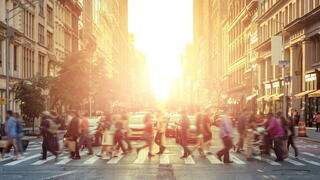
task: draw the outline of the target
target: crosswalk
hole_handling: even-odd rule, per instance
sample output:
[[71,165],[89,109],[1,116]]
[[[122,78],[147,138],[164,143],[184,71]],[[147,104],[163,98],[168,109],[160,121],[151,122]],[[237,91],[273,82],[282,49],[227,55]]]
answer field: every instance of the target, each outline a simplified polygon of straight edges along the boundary
[[[120,154],[117,156],[109,160],[104,160],[96,156],[87,156],[85,151],[80,152],[81,160],[76,160],[70,159],[68,153],[66,152],[60,155],[56,161],[55,156],[50,156],[45,160],[39,160],[41,150],[36,151],[33,149],[41,147],[41,144],[34,144],[29,147],[32,147],[24,154],[27,154],[25,158],[23,159],[13,161],[9,158],[2,159],[0,162],[0,166],[25,166],[29,165],[33,166],[54,165],[54,166],[69,165],[78,165],[89,166],[97,164],[115,165],[120,164],[157,164],[161,165],[176,164],[182,164],[190,166],[203,165],[225,165],[214,155],[208,155],[204,158],[200,158],[199,154],[195,154],[184,159],[179,158],[182,154],[182,150],[179,146],[173,147],[167,149],[164,154],[156,156],[151,159],[148,158],[148,149],[143,149],[137,154],[134,152],[124,155]],[[234,163],[232,164],[245,167],[253,163],[261,163],[262,165],[279,166],[316,166],[320,167],[320,160],[319,155],[308,152],[301,152],[299,158],[294,157],[294,155],[290,153],[288,158],[286,158],[284,162],[274,162],[275,154],[271,154],[271,157],[254,157],[255,161],[246,161],[245,155],[232,152],[230,154],[230,158]],[[99,147],[98,147],[93,150],[99,151]]]

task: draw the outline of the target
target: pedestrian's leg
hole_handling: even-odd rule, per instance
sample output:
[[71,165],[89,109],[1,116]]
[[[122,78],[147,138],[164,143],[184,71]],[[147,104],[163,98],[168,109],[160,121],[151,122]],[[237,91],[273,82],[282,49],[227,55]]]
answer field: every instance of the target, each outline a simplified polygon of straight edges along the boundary
[[162,146],[160,145],[161,133],[157,132],[155,139],[155,143],[159,146]]
[[17,137],[17,141],[16,139],[18,149],[21,155],[22,155],[24,150],[23,149],[21,137]]
[[282,144],[281,142],[282,140],[278,138],[277,137],[274,141],[274,151],[276,155],[277,158],[276,161],[283,161],[282,152],[281,147],[282,149]]
[[228,163],[233,161],[230,161],[229,154],[229,152],[232,147],[232,142],[231,138],[227,137],[225,137],[223,141],[225,147],[224,150],[224,163]]
[[127,144],[128,149],[126,150],[131,151],[132,149],[132,148],[128,135],[128,133],[125,133],[125,138],[124,139]]
[[[293,148],[295,153],[295,157],[299,156],[298,155],[298,150],[296,146],[294,141],[294,137],[291,136],[291,145]],[[289,149],[288,148],[288,150],[289,150]]]
[[86,139],[86,144],[85,142],[87,149],[88,147],[88,154],[91,155],[93,154],[92,143],[91,138],[87,136]]
[[47,140],[43,139],[42,146],[42,158],[41,159],[45,160],[47,157],[47,146],[46,141]]

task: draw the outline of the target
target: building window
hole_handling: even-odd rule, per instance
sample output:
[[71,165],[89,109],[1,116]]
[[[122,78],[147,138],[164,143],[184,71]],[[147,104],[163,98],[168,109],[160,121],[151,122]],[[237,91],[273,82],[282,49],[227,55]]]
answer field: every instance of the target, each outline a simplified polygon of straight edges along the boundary
[[18,59],[17,60],[18,53],[17,55],[18,51],[18,46],[14,45],[14,52],[13,57],[14,55],[13,60],[13,70],[16,71],[17,71],[18,61],[17,63]]
[[38,41],[41,45],[45,45],[44,29],[44,26],[40,24],[39,25],[39,31],[38,29],[39,33],[38,31],[39,35],[39,41]]
[[39,3],[39,15],[43,17],[44,15],[44,0],[40,0]]
[[44,60],[45,56],[41,54],[39,54],[38,58],[39,56],[39,72],[41,76],[42,76],[46,75],[44,73]]
[[52,33],[48,32],[47,33],[47,38],[48,48],[49,50],[53,50],[53,37]]
[[53,9],[51,7],[47,6],[47,24],[52,27],[53,25]]

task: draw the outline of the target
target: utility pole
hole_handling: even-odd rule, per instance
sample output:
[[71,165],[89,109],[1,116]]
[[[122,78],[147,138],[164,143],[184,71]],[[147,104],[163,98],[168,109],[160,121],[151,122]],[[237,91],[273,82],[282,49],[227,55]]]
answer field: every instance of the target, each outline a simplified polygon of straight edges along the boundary
[[5,108],[6,112],[10,109],[9,94],[9,74],[10,50],[10,45],[11,33],[9,29],[10,28],[9,23],[9,11],[10,10],[6,9],[6,14],[5,18],[6,26],[6,66],[5,70],[6,74],[6,101]]

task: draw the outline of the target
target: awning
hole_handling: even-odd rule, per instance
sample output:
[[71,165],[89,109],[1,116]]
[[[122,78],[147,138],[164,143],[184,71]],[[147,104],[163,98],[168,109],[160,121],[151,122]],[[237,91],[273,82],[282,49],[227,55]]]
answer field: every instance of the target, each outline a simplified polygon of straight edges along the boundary
[[265,96],[262,96],[258,98],[257,97],[257,101],[263,101],[263,100]]
[[247,95],[246,100],[249,101],[256,97],[258,95],[254,94],[252,95],[248,96]]
[[270,96],[265,96],[264,100],[267,101],[271,101],[272,99],[275,95],[268,95]]
[[281,99],[284,95],[284,93],[280,93],[282,94],[275,95],[273,98],[273,100],[280,100],[280,97]]
[[308,93],[308,97],[320,97],[320,90],[318,90],[309,94]]
[[315,90],[308,90],[310,91],[306,91],[299,93],[293,96],[296,98],[301,98],[308,94],[315,92]]

